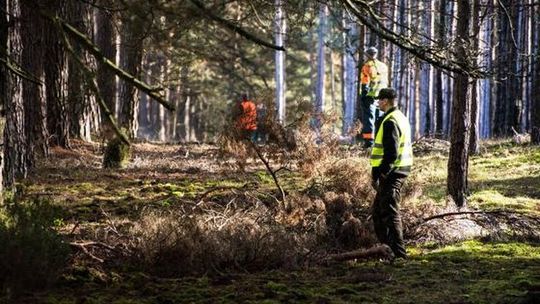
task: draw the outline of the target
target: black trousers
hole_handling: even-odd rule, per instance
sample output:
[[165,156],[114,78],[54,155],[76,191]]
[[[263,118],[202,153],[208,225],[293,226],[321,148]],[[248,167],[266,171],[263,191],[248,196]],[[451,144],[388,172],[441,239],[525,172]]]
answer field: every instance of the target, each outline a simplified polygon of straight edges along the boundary
[[377,193],[374,202],[372,210],[372,217],[376,234],[378,239],[381,243],[386,244],[391,248],[396,257],[406,257],[406,252],[403,240],[403,231],[401,218],[399,212],[399,205],[401,196],[400,192],[406,177],[392,173],[385,179],[380,181]]

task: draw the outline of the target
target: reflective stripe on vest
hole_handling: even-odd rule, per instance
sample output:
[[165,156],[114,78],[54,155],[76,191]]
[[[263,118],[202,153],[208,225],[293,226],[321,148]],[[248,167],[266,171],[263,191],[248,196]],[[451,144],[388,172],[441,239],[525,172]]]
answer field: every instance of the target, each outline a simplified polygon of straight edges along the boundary
[[410,125],[407,119],[402,112],[396,109],[387,115],[381,123],[376,135],[374,145],[372,149],[371,159],[370,162],[372,167],[377,167],[381,165],[384,153],[383,143],[384,129],[383,125],[388,120],[392,120],[397,126],[400,132],[398,155],[391,167],[403,167],[412,166],[413,162],[413,156]]
[[388,81],[388,70],[387,65],[380,61],[375,59],[376,60],[371,60],[366,63],[370,68],[370,77],[369,90],[366,96],[374,97],[378,95],[380,89],[384,88],[388,86],[387,79]]

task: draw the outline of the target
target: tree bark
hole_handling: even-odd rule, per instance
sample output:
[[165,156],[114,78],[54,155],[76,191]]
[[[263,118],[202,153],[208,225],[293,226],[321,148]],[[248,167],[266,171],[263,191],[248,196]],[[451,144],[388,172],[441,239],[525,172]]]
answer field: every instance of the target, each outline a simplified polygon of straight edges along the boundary
[[[101,51],[104,57],[113,62],[116,62],[116,34],[114,30],[115,15],[110,11],[103,9],[111,2],[107,0],[99,0],[99,3],[102,7],[96,10],[96,44]],[[97,81],[100,94],[114,117],[116,117],[116,80],[114,72],[109,69],[105,63],[98,59],[97,70]],[[103,122],[107,122],[106,114],[102,112],[101,117]]]
[[536,63],[534,68],[533,81],[533,90],[531,104],[531,141],[535,144],[540,145],[540,44],[539,40],[540,36],[540,22],[538,22],[540,19],[540,7],[537,6],[534,12],[535,17],[532,19],[536,20],[535,31],[536,40],[535,44],[536,50]]
[[[6,113],[5,109],[9,99],[9,78],[8,74],[9,72],[5,64],[0,64],[0,205],[3,201],[4,179],[4,157],[6,150],[5,137],[4,137],[6,122]],[[6,50],[6,53],[0,51],[0,59],[7,61],[8,59],[7,52],[8,48],[9,28],[8,17],[7,12],[9,12],[8,6],[6,0],[0,0],[0,50]]]
[[[16,178],[25,178],[27,174],[26,149],[22,117],[23,113],[22,87],[21,78],[10,73],[6,73],[4,85],[6,90],[4,103],[5,115],[5,128],[3,133],[4,139],[4,171],[3,184],[8,188],[13,186]],[[5,27],[7,30],[7,49],[6,60],[18,63],[21,62],[22,47],[22,43],[20,22],[16,22],[17,19],[21,18],[20,1],[8,1],[6,10],[9,14],[6,20],[10,27]]]
[[[476,155],[480,153],[479,146],[479,100],[479,82],[476,78],[472,80],[471,95],[471,131],[469,147],[470,154]],[[472,40],[472,49],[477,51],[479,47],[480,18],[480,0],[473,0],[474,4],[472,11],[472,34],[473,32]]]
[[[70,139],[69,135],[70,121],[67,114],[66,99],[67,86],[66,59],[65,53],[57,26],[50,20],[45,20],[44,25],[45,35],[45,46],[44,50],[46,53],[44,65],[46,92],[46,114],[47,128],[49,136],[49,144],[53,146],[60,146],[66,148],[70,148]],[[60,0],[51,0],[46,3],[49,10],[58,16],[64,15],[65,9],[65,3]]]
[[[470,129],[470,111],[471,83],[467,74],[455,74],[452,116],[451,143],[448,164],[448,169],[447,186],[449,194],[458,207],[466,206],[467,196],[468,187],[467,183],[468,169],[468,156]],[[458,0],[457,40],[457,56],[463,63],[467,63],[467,50],[469,43],[469,33],[471,13],[471,0]]]
[[[143,55],[143,32],[144,22],[139,17],[132,20],[124,18],[121,34],[120,60],[122,69],[137,78],[140,78],[140,73]],[[125,129],[129,138],[134,138],[137,132],[138,125],[136,118],[136,111],[138,108],[138,103],[137,92],[133,84],[125,81],[121,81],[120,86],[120,109],[119,122],[121,127]]]
[[343,125],[342,134],[346,135],[350,134],[351,129],[353,126],[355,114],[355,109],[357,93],[357,84],[358,86],[357,77],[357,65],[356,50],[358,42],[356,41],[358,34],[357,25],[351,18],[344,14],[343,23],[345,29],[343,34],[345,43],[343,53],[343,73],[342,77],[343,81],[342,86],[343,110]]
[[322,121],[321,120],[321,116],[324,112],[325,84],[325,60],[326,58],[325,41],[327,22],[327,17],[328,9],[326,4],[320,4],[319,11],[319,19],[318,40],[318,44],[317,48],[318,50],[317,75],[316,98],[315,102],[316,128],[320,129]]
[[[28,168],[33,168],[37,155],[46,155],[48,151],[47,139],[43,109],[44,107],[44,86],[30,81],[22,81],[22,95],[24,106],[24,125],[27,157],[26,158]],[[37,79],[42,79],[43,73],[44,44],[43,39],[43,20],[36,10],[34,1],[26,0],[20,1],[22,22],[21,23],[22,56],[21,63],[23,69]]]
[[[83,74],[75,58],[68,56],[68,82],[67,109],[71,121],[70,128],[70,136],[88,141],[91,141],[90,132],[90,118],[85,111],[90,107],[89,100],[86,96],[86,92],[83,78]],[[90,11],[88,5],[80,1],[67,1],[67,18],[68,22],[81,32],[88,33],[89,26],[87,22]],[[86,54],[78,43],[72,43],[73,50],[79,58],[85,58]]]
[[[286,107],[285,94],[286,90],[285,73],[285,52],[282,50],[275,50],[275,71],[276,93],[276,106],[278,122],[285,123]],[[275,31],[275,44],[278,46],[285,46],[286,23],[285,12],[283,8],[283,0],[275,0],[275,8],[276,10],[274,23]]]
[[518,104],[521,98],[519,89],[521,81],[518,76],[517,52],[515,44],[515,31],[516,5],[515,0],[501,0],[498,12],[498,21],[500,25],[500,33],[497,49],[496,47],[498,60],[497,65],[499,80],[497,84],[497,95],[494,128],[494,135],[501,136],[506,136],[511,135],[511,127],[515,128],[519,131],[519,109]]

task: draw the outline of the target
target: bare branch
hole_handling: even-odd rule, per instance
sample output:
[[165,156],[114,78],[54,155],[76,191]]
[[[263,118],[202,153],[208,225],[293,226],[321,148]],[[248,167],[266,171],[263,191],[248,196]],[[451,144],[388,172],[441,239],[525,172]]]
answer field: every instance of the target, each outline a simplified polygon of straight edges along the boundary
[[232,22],[214,14],[214,13],[204,6],[204,4],[197,0],[189,0],[193,4],[210,19],[220,23],[229,29],[237,33],[245,38],[263,46],[277,50],[286,51],[283,46],[277,46],[261,39],[257,37],[253,34],[248,32],[242,28],[236,25]]
[[265,167],[272,177],[276,186],[280,192],[282,201],[282,203],[284,203],[286,197],[285,192],[279,183],[278,179],[277,178],[276,173],[271,167],[268,161],[268,160],[265,159],[260,150],[254,142],[250,141],[250,143],[252,147],[255,151],[260,160],[264,163]]
[[510,211],[502,210],[495,210],[491,211],[472,211],[454,212],[439,214],[425,218],[423,218],[423,221],[426,222],[435,219],[440,219],[446,217],[460,215],[484,215],[493,214],[497,215],[512,214],[521,214],[525,215],[525,213],[521,212]]
[[364,1],[341,0],[350,11],[357,17],[360,22],[368,27],[372,31],[377,34],[382,38],[399,47],[407,51],[416,57],[444,70],[461,74],[466,74],[472,77],[478,78],[482,78],[490,75],[485,71],[480,71],[479,69],[469,65],[465,62],[443,56],[443,54],[439,54],[437,50],[431,49],[404,36],[396,33],[382,24],[381,19],[374,11],[368,2]]

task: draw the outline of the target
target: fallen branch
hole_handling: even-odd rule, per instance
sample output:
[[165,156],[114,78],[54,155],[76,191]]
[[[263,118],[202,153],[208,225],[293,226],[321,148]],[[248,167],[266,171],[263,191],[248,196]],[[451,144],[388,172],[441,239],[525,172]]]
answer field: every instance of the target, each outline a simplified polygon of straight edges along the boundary
[[91,258],[95,260],[100,263],[104,263],[104,259],[102,259],[96,256],[89,251],[86,246],[89,244],[72,242],[71,244],[70,242],[70,246],[77,248],[81,250]]
[[286,195],[277,178],[276,171],[272,170],[272,169],[268,161],[269,160],[266,160],[257,146],[254,142],[250,141],[250,143],[252,147],[255,151],[260,160],[263,162],[267,170],[272,177],[276,186],[280,192],[281,196],[281,200],[284,204],[286,197]]
[[117,249],[115,246],[112,246],[102,242],[92,241],[84,241],[80,242],[70,242],[70,245],[76,247],[87,247],[89,246],[102,247],[110,250],[113,251]]
[[199,201],[196,206],[197,206],[203,203],[203,200],[210,194],[217,191],[230,190],[236,190],[245,189],[251,184],[249,183],[245,183],[244,185],[240,186],[220,186],[212,188],[204,192],[199,199]]
[[425,218],[423,218],[423,221],[426,222],[435,219],[459,215],[477,215],[498,214],[508,214],[527,215],[523,212],[510,211],[502,210],[495,210],[491,211],[473,211],[453,212],[441,214],[436,215]]
[[363,249],[357,250],[336,254],[332,254],[327,256],[325,260],[328,261],[334,261],[339,262],[357,259],[365,260],[370,259],[374,259],[381,258],[388,259],[393,257],[393,253],[389,247],[384,245],[379,246],[375,246],[368,249]]

